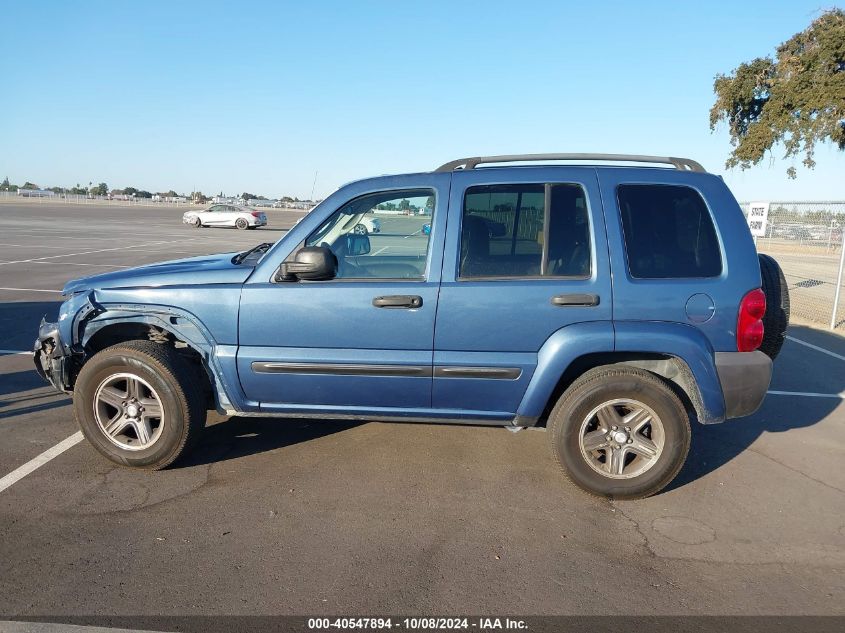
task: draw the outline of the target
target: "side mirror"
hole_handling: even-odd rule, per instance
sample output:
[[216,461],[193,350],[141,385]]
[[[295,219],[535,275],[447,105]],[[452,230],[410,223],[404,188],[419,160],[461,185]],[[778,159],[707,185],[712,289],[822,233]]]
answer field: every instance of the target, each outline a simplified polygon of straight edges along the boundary
[[369,236],[360,234],[350,233],[346,235],[346,256],[356,256],[369,254],[371,250],[371,246]]
[[322,281],[334,279],[337,273],[338,262],[336,257],[329,247],[319,246],[303,247],[295,253],[294,260],[282,263],[276,277],[276,281],[294,281],[298,280],[309,281]]

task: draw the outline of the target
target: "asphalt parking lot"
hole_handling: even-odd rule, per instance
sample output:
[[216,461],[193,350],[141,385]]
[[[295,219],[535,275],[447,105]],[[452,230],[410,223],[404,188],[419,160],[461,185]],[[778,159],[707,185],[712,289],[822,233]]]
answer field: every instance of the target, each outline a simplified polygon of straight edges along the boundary
[[[370,614],[845,614],[845,338],[796,324],[776,365],[771,394],[755,416],[695,430],[688,464],[667,491],[644,501],[612,502],[589,497],[566,482],[550,458],[544,432],[430,425],[222,418],[213,413],[199,447],[180,465],[161,472],[138,472],[115,467],[82,441],[0,492],[0,618],[59,615]],[[0,203],[0,478],[76,433],[68,399],[51,391],[37,376],[28,353],[43,314],[54,319],[63,283],[75,277],[174,258],[242,249],[280,237],[299,215],[269,210],[270,227],[254,231],[186,228],[180,224],[182,209]]]

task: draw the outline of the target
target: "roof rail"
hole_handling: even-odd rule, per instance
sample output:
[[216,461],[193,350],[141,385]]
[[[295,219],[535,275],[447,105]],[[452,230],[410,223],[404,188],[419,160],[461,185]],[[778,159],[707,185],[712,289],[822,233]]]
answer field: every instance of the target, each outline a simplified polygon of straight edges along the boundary
[[693,160],[685,158],[642,155],[578,153],[553,153],[549,154],[526,154],[487,156],[464,158],[451,161],[437,168],[435,172],[449,172],[459,169],[473,169],[480,164],[514,162],[569,161],[608,161],[654,163],[672,165],[677,169],[685,171],[706,172],[701,164]]

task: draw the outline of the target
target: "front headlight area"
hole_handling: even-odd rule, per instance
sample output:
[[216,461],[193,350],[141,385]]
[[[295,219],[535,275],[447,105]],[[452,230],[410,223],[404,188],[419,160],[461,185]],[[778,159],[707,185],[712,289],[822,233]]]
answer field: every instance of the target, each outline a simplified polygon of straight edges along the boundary
[[52,315],[45,315],[41,322],[34,348],[34,360],[37,372],[59,391],[68,392],[72,391],[72,384],[79,353],[74,358],[73,347],[78,341],[74,340],[79,333],[74,331],[83,317],[95,309],[91,301],[93,291],[87,290],[73,291],[65,295],[67,299],[60,305],[57,322],[46,321]]

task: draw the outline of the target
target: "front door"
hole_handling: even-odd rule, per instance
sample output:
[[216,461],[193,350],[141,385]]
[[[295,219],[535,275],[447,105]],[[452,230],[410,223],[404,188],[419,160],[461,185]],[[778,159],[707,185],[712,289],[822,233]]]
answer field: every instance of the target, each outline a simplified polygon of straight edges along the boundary
[[516,412],[537,365],[539,351],[550,336],[563,327],[584,321],[611,321],[611,281],[601,201],[595,169],[573,167],[542,167],[513,170],[482,169],[454,172],[435,338],[433,401],[435,408],[483,411],[495,418],[510,418]]
[[239,326],[238,373],[246,398],[268,411],[304,412],[336,409],[339,414],[391,415],[399,407],[405,416],[423,415],[431,408],[432,350],[442,248],[441,217],[444,221],[448,199],[449,174],[394,178],[391,187],[377,191],[365,191],[330,208],[318,208],[321,218],[306,217],[287,239],[296,239],[296,247],[283,257],[288,260],[302,246],[328,246],[338,258],[338,276],[330,281],[277,282],[252,278],[243,288]]
[[218,225],[225,225],[230,221],[231,213],[230,214],[231,206],[220,204],[212,207],[206,212],[203,215],[203,221],[205,224],[213,226]]

